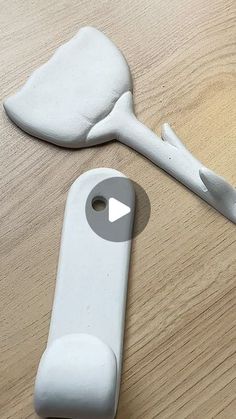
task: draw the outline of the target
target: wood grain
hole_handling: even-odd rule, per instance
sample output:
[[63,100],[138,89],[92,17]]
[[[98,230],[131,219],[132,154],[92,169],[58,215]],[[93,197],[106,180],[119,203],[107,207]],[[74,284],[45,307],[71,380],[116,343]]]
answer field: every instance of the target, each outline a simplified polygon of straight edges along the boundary
[[[96,167],[104,166],[116,168],[140,184],[148,193],[152,208],[151,219],[144,232],[134,240],[128,302],[123,374],[118,419],[186,419],[236,419],[236,241],[235,226],[214,210],[141,156],[118,143],[113,143],[91,149],[75,151],[60,149],[28,136],[13,125],[2,111],[0,117],[1,129],[0,156],[1,208],[0,250],[1,258],[0,301],[0,419],[17,419],[36,418],[32,404],[33,384],[39,360],[46,344],[53,298],[63,212],[68,188],[83,171]],[[81,26],[92,25],[104,31],[123,51],[130,65],[134,80],[136,111],[140,119],[157,132],[164,121],[170,122],[186,144],[200,160],[236,185],[236,0],[149,0],[78,1],[0,0],[1,72],[1,95],[2,99],[14,92],[39,65],[45,62],[59,45],[72,37]]]

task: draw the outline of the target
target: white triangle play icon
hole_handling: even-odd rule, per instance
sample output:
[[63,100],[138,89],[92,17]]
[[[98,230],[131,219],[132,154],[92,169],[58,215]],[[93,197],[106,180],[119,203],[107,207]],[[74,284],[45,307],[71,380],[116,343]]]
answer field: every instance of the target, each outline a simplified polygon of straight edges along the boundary
[[120,201],[114,198],[109,198],[109,208],[108,212],[109,212],[108,216],[109,218],[109,222],[114,222],[119,219],[131,212],[131,208],[126,205]]

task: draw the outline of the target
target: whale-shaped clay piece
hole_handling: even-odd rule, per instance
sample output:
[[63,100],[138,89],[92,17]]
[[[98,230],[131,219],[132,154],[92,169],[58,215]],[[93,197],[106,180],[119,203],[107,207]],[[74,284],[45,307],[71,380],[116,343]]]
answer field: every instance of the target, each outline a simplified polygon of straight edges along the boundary
[[50,60],[33,73],[26,83],[17,93],[6,100],[4,106],[9,117],[22,129],[32,135],[60,146],[75,148],[91,146],[116,139],[138,151],[190,189],[233,222],[236,223],[236,190],[224,179],[208,169],[187,150],[168,124],[164,124],[162,128],[162,138],[157,137],[154,133],[136,119],[133,109],[132,82],[130,71],[127,63],[121,52],[103,33],[92,27],[85,27],[80,30],[77,35],[58,49]]

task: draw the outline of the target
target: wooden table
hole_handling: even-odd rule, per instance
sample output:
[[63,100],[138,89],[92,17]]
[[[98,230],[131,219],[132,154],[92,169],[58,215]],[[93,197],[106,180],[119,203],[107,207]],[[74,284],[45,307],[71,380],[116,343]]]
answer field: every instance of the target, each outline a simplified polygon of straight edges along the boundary
[[[0,156],[1,188],[1,213],[0,245],[1,259],[0,304],[0,419],[17,419],[36,418],[32,404],[33,386],[39,360],[46,344],[53,298],[64,205],[69,187],[80,174],[89,169],[102,166],[113,167],[123,172],[142,186],[150,197],[152,211],[150,220],[145,230],[134,240],[130,275],[123,374],[118,419],[141,419],[162,418],[181,419],[236,418],[236,241],[235,226],[197,197],[141,156],[121,144],[113,143],[95,148],[73,151],[58,148],[28,136],[11,123],[2,110],[1,115],[1,149]],[[118,0],[44,1],[1,0],[1,94],[3,98],[15,92],[32,72],[50,57],[57,47],[73,36],[81,26],[92,25],[104,31],[123,51],[130,65],[134,81],[136,112],[140,119],[159,134],[162,122],[169,121],[192,152],[207,165],[236,185],[236,0]]]

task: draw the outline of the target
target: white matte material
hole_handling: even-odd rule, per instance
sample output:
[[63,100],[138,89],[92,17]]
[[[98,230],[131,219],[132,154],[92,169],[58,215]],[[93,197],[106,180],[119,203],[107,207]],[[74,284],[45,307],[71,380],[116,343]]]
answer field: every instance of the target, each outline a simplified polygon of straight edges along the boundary
[[96,29],[88,27],[80,30],[78,34],[64,45],[60,47],[48,62],[35,71],[20,91],[5,101],[4,106],[7,113],[14,122],[27,132],[40,138],[61,146],[77,148],[95,145],[113,139],[117,139],[141,153],[182,183],[236,224],[236,190],[225,180],[208,169],[193,156],[185,147],[167,123],[163,125],[162,138],[157,137],[154,133],[137,120],[133,112],[132,87],[131,77],[128,65],[120,51],[106,36]]
[[[47,348],[41,359],[37,375],[35,387],[35,409],[40,416],[47,417],[82,419],[113,419],[117,408],[120,383],[125,313],[131,241],[119,242],[108,241],[98,236],[90,227],[86,219],[85,206],[87,198],[91,191],[99,182],[112,177],[125,177],[121,173],[111,169],[102,168],[89,171],[78,178],[71,187],[66,205],[62,236],[56,287],[49,335]],[[135,206],[135,197],[132,183],[130,183],[130,192],[133,204]]]
[[95,125],[88,134],[88,139],[92,141],[112,138],[114,136],[122,142],[145,156],[179,181],[233,222],[236,223],[236,189],[232,186],[222,177],[216,174],[205,166],[189,152],[182,142],[168,124],[162,125],[162,134],[161,138],[157,137],[153,132],[139,121],[136,118],[133,111],[133,98],[131,92],[125,92],[116,103],[112,111],[106,118]]
[[112,42],[103,33],[92,27],[83,27],[70,41],[59,47],[50,60],[34,72],[23,87],[13,96],[5,100],[4,107],[8,115],[17,125],[30,134],[58,145],[72,148],[83,147],[87,145],[86,138],[89,131],[95,124],[109,114],[118,98],[125,92],[132,89],[132,81],[129,69],[124,57]]

